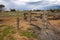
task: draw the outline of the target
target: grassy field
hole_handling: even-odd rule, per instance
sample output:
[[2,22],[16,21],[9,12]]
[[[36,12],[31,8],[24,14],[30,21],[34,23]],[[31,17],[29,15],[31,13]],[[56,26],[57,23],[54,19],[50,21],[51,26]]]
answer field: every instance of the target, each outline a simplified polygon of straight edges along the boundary
[[0,12],[0,16],[22,16],[24,12]]

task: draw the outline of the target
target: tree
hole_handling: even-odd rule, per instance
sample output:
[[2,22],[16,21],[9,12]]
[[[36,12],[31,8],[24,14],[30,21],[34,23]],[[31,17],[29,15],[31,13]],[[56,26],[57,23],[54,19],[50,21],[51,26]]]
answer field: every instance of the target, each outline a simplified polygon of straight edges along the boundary
[[10,9],[11,12],[15,12],[17,10],[15,9]]
[[0,4],[0,11],[3,11],[5,6],[6,5]]

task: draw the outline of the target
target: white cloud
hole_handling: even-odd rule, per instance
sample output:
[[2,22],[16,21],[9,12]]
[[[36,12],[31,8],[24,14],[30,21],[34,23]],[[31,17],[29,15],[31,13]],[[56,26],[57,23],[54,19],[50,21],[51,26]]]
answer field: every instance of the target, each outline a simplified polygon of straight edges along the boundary
[[32,2],[41,1],[39,0],[11,0],[11,2],[15,3],[17,5],[26,5],[26,2]]
[[[10,7],[11,5],[16,5],[16,7],[19,6],[20,7],[25,6],[26,8],[26,5],[29,9],[33,9],[42,8],[45,6],[46,7],[47,6],[60,5],[60,0],[10,0],[8,3],[7,0],[6,1],[4,0],[0,0],[0,4],[4,4],[6,7]],[[35,4],[30,5],[26,3],[29,2],[40,2],[38,1],[43,1],[41,2],[37,5],[36,4],[34,5]],[[8,6],[9,4],[10,6]],[[14,4],[12,4],[12,3],[13,3]]]
[[44,0],[48,2],[48,4],[50,4],[53,5],[51,4],[60,5],[60,0]]
[[[58,4],[59,3],[60,5],[60,0],[12,0],[10,1],[16,4],[22,4],[26,2],[35,2],[40,1],[47,2],[51,4]],[[0,0],[0,2],[3,2],[5,0]]]
[[[60,5],[60,0],[11,0],[11,2],[17,5],[26,5],[26,2],[34,2],[43,1],[42,5],[43,4],[50,5],[55,4]],[[0,0],[0,3],[6,3],[6,1],[2,0]]]

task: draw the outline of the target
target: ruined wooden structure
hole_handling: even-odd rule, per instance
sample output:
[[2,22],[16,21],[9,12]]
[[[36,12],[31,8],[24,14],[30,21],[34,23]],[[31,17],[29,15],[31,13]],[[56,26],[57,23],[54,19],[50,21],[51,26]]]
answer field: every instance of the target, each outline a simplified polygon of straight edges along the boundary
[[[48,20],[48,12],[47,11],[43,11],[42,13],[39,13],[40,15],[39,17],[36,18],[36,16],[35,17],[32,17],[32,14],[38,14],[35,12],[35,13],[31,13],[30,11],[29,13],[26,14],[29,14],[29,18],[28,18],[29,20],[28,21],[31,24],[31,26],[33,26],[34,33],[37,35],[38,40],[60,40],[60,36],[56,34],[56,31],[57,33],[60,33],[58,30],[58,29],[53,27],[53,25],[50,24]],[[43,24],[42,24],[42,26],[39,26],[31,23],[31,19],[36,18],[37,19],[37,18],[41,19],[41,20]],[[42,16],[41,18],[40,16]],[[28,17],[28,16],[27,16]]]

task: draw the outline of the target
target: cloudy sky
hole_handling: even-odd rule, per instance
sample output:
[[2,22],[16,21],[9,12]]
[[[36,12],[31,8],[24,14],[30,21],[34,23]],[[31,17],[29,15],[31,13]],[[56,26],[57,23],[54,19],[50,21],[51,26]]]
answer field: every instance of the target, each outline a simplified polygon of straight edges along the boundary
[[51,8],[55,9],[60,8],[60,0],[0,0],[0,4],[3,4],[7,7],[5,8],[10,8],[8,9],[13,8],[20,10],[24,10],[37,9],[43,9],[43,10],[47,9],[51,9]]

